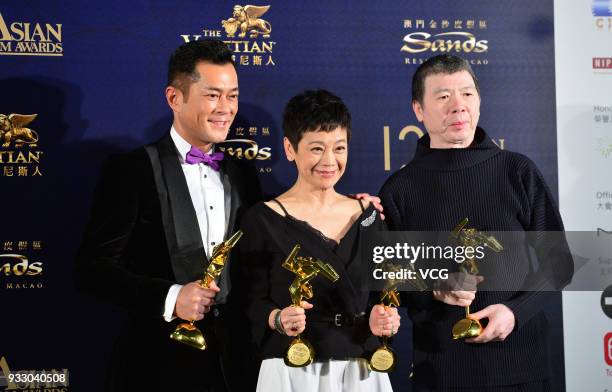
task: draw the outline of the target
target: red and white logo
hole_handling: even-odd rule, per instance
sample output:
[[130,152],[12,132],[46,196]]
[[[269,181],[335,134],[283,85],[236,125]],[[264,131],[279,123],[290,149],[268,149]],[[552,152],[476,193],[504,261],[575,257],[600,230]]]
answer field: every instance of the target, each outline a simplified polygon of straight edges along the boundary
[[608,332],[604,337],[604,354],[605,360],[608,366],[612,366],[612,332]]
[[612,69],[612,57],[601,57],[597,58],[593,58],[593,65],[592,63],[593,69]]

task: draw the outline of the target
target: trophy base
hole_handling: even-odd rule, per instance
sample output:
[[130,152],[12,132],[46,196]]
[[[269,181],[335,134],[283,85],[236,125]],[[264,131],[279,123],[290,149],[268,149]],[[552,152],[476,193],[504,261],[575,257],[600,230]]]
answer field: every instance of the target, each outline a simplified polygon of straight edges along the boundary
[[306,366],[312,363],[314,359],[314,350],[311,344],[307,341],[298,337],[291,342],[289,347],[284,358],[284,361],[287,366],[294,367],[301,367]]
[[374,371],[387,373],[392,371],[394,369],[396,360],[395,359],[395,354],[392,349],[386,346],[381,346],[374,352],[370,358],[369,363],[370,368]]
[[481,323],[477,320],[472,319],[468,318],[465,318],[458,321],[453,327],[452,332],[452,336],[454,340],[470,338],[479,336],[482,332],[483,327]]
[[180,323],[176,328],[170,335],[170,338],[179,342],[195,348],[201,350],[205,350],[207,346],[205,339],[201,331],[191,323]]

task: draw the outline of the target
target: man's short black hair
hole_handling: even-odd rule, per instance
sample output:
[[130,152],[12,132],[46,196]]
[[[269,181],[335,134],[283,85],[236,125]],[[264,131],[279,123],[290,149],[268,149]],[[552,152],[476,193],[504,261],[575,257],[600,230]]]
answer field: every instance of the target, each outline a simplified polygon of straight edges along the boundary
[[284,134],[292,144],[293,148],[297,150],[297,147],[305,132],[321,131],[330,132],[339,127],[347,129],[347,141],[350,141],[351,131],[351,116],[349,110],[341,99],[337,96],[326,90],[318,89],[320,90],[308,90],[291,98],[284,110],[283,117],[283,124]]
[[167,85],[175,87],[181,90],[186,98],[188,94],[190,84],[199,80],[200,76],[196,69],[197,62],[206,62],[218,65],[222,65],[230,63],[235,66],[231,51],[226,44],[221,41],[213,39],[205,39],[186,43],[177,48],[170,57],[168,69],[168,78]]
[[466,71],[471,75],[478,93],[479,97],[480,95],[479,83],[468,61],[457,56],[446,54],[431,57],[418,67],[412,79],[412,102],[419,102],[422,106],[425,89],[425,80],[427,76],[435,74],[453,74],[462,71]]

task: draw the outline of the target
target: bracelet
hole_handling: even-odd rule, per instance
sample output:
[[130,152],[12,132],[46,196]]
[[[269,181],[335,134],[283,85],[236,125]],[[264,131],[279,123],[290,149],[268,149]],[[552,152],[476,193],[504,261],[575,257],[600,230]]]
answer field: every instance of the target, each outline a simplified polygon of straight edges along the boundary
[[281,310],[278,310],[275,315],[274,320],[274,324],[276,331],[283,335],[286,335],[281,320]]

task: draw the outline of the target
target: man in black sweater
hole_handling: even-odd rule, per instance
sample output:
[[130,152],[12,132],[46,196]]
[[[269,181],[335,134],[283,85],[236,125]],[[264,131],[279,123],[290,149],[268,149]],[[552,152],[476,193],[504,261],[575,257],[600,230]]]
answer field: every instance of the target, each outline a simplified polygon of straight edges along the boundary
[[[418,120],[424,123],[428,133],[419,140],[413,160],[389,178],[380,191],[389,227],[393,230],[416,231],[450,231],[465,218],[469,218],[470,226],[485,231],[519,231],[540,232],[563,231],[563,225],[551,193],[533,162],[523,155],[499,149],[481,128],[477,127],[480,105],[480,92],[478,82],[468,62],[453,55],[441,55],[429,59],[420,66],[412,78],[413,109]],[[476,292],[464,287],[457,290],[436,290],[426,293],[404,293],[404,301],[414,325],[414,391],[550,391],[550,373],[548,356],[547,323],[543,310],[544,304],[555,293],[537,289]],[[451,335],[453,324],[464,316],[464,307],[471,304],[477,311],[470,316],[482,320],[485,327],[479,337],[453,342]],[[573,272],[573,264],[569,258],[539,260],[542,269],[555,271],[552,286],[558,288],[568,283]],[[512,267],[507,277],[510,287],[525,287],[526,282],[538,274],[529,261],[529,254],[523,254]]]

